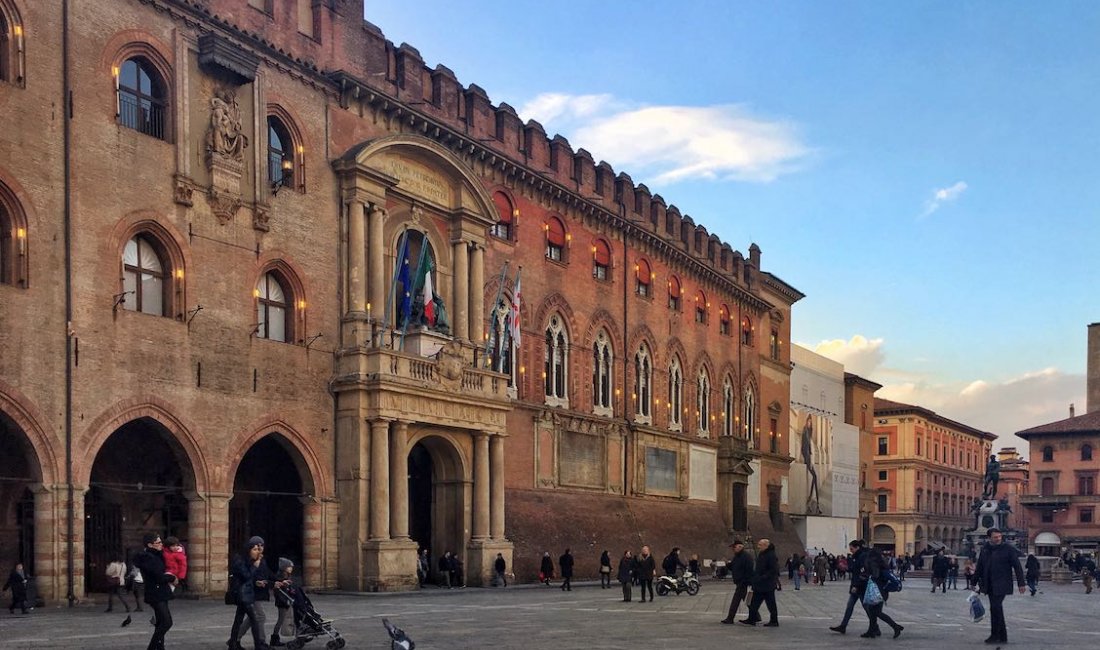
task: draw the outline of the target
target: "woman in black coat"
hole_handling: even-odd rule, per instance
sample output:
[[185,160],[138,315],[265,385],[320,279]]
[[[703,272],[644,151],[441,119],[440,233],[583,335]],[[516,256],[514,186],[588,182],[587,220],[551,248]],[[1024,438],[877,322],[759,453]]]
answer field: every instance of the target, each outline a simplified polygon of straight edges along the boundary
[[1030,590],[1030,595],[1033,596],[1036,594],[1040,570],[1040,563],[1034,554],[1029,554],[1026,560],[1025,567],[1025,578],[1027,585]]
[[[895,639],[900,635],[904,628],[883,611],[885,603],[889,595],[886,590],[888,568],[884,557],[879,549],[871,548],[866,553],[862,575],[865,579],[862,583],[862,587],[859,596],[862,602],[869,581],[875,583],[884,601],[872,606],[863,605],[869,617],[869,629],[860,637],[871,638],[882,635],[878,623],[880,619],[893,629]],[[856,584],[853,580],[853,589]]]
[[159,534],[149,533],[143,537],[144,550],[135,556],[134,564],[141,572],[145,587],[144,599],[154,613],[154,633],[148,646],[148,650],[163,650],[166,635],[173,623],[168,603],[173,597],[173,585],[177,582],[174,575],[167,573],[163,555],[163,543]]
[[634,560],[630,550],[626,550],[623,555],[618,564],[617,573],[617,579],[621,583],[623,594],[623,602],[630,602],[632,599],[632,585],[634,578]]
[[17,562],[9,575],[9,577],[3,588],[4,591],[11,590],[12,598],[9,608],[9,613],[14,613],[14,608],[19,607],[24,615],[28,613],[28,606],[26,601],[28,580],[25,574],[22,562]]
[[542,558],[540,568],[540,579],[545,585],[549,586],[554,571],[554,567],[549,552],[544,552],[544,556]]

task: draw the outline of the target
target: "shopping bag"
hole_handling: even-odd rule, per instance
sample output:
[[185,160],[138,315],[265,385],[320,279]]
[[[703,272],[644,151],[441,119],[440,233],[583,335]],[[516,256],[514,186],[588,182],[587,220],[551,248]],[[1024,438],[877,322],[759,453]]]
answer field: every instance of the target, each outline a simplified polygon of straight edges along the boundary
[[879,588],[873,580],[869,580],[863,598],[863,604],[868,607],[872,607],[883,603],[883,597]]
[[967,597],[969,614],[972,622],[977,623],[982,621],[985,615],[985,608],[978,593],[971,591]]

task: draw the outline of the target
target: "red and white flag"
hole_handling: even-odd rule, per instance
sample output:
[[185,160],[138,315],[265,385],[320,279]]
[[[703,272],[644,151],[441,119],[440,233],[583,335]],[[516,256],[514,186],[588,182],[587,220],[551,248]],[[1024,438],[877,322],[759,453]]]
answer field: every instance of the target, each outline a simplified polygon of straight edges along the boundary
[[521,279],[522,267],[517,272],[514,288],[512,301],[511,328],[510,335],[515,349],[519,349],[521,340],[520,315],[521,293]]

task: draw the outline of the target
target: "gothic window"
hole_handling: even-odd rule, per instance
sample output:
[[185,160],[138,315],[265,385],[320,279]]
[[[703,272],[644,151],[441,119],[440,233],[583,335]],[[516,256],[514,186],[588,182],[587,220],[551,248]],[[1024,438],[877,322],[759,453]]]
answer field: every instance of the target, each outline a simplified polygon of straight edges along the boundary
[[282,342],[293,341],[292,322],[291,316],[294,308],[293,298],[287,286],[273,270],[262,275],[254,291],[254,295],[257,301],[257,326],[256,335],[261,338]]
[[744,316],[741,321],[741,344],[747,346],[753,345],[753,326],[751,321],[748,316]]
[[268,115],[267,120],[268,183],[275,194],[283,187],[304,191],[304,147],[291,129],[289,122],[277,115]]
[[123,253],[123,294],[120,299],[123,309],[161,316],[169,315],[166,308],[168,288],[170,284],[171,269],[167,269],[159,242],[150,235],[144,233],[135,236],[126,243]]
[[517,212],[508,196],[504,193],[498,191],[493,194],[493,201],[497,211],[498,219],[496,223],[490,227],[490,235],[499,239],[507,241],[513,241],[514,229],[514,222]]
[[707,315],[709,307],[709,303],[704,292],[700,290],[697,293],[695,297],[695,322],[703,324],[707,323]]
[[647,346],[643,343],[636,354],[635,359],[635,389],[634,398],[636,402],[635,414],[639,422],[647,423],[651,422],[652,372],[652,362]]
[[735,410],[734,389],[732,383],[728,377],[723,381],[723,409],[722,416],[723,420],[722,429],[722,434],[726,436],[734,435],[735,417]]
[[681,297],[682,289],[679,279],[675,276],[670,276],[668,287],[669,292],[668,303],[669,308],[674,311],[681,311]]
[[729,308],[727,305],[723,304],[720,309],[719,315],[720,319],[719,330],[721,335],[726,336],[731,336],[731,320]]
[[669,387],[668,403],[669,415],[669,429],[677,431],[681,430],[682,424],[682,414],[683,406],[682,402],[683,376],[682,370],[679,358],[674,356],[669,371]]
[[23,24],[15,7],[6,0],[0,0],[0,82],[13,83],[22,86],[24,82],[24,40]]
[[143,57],[133,57],[123,62],[117,74],[118,121],[121,125],[162,140],[166,140],[167,128],[167,86],[159,73],[149,60]]
[[606,331],[600,330],[593,347],[593,378],[594,412],[598,415],[613,415],[612,395],[613,389],[613,357],[611,343]]
[[547,405],[568,407],[568,338],[560,316],[553,315],[545,331],[544,372],[546,401]]
[[516,385],[516,345],[512,326],[513,312],[513,303],[502,295],[501,300],[491,314],[490,349],[490,357],[493,371],[508,374],[508,387],[513,390]]
[[20,286],[27,287],[26,269],[27,231],[21,212],[16,209],[18,205],[13,200],[8,203],[3,195],[4,188],[0,185],[0,284]]
[[652,292],[651,288],[651,284],[654,278],[650,265],[645,259],[640,259],[635,266],[636,274],[636,292],[639,296],[646,297],[650,297]]
[[545,255],[547,259],[554,261],[562,262],[566,261],[565,256],[566,244],[568,239],[565,228],[562,222],[555,217],[550,217],[545,225],[546,239],[546,248]]
[[749,446],[753,447],[756,440],[756,429],[757,409],[755,392],[751,386],[746,386],[743,397],[742,428],[745,437],[749,442]]
[[598,280],[605,281],[609,279],[609,275],[611,264],[611,252],[610,247],[607,242],[601,239],[596,242],[593,246],[593,277]]
[[700,434],[704,435],[709,432],[710,410],[710,380],[709,375],[706,369],[702,367],[697,378],[696,393],[697,429]]

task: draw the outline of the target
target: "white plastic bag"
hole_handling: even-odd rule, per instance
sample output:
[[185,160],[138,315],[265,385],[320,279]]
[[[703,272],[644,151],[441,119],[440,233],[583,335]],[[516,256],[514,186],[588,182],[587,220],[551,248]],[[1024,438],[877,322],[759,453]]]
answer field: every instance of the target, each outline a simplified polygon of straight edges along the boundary
[[884,600],[880,590],[876,583],[872,580],[869,579],[863,599],[863,604],[868,607],[872,607],[881,604]]
[[978,593],[973,591],[971,591],[967,597],[969,616],[972,622],[977,623],[981,622],[985,615],[985,607]]

